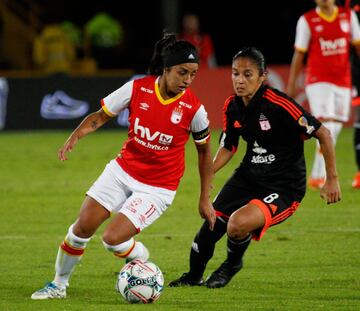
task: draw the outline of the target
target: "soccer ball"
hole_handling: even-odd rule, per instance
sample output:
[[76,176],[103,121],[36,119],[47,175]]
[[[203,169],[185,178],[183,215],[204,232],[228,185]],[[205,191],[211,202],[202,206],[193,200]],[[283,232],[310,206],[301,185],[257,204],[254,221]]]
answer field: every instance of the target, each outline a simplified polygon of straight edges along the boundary
[[116,289],[128,303],[151,303],[157,300],[160,296],[163,290],[164,284],[164,280],[163,275],[159,267],[152,262],[139,260],[133,260],[125,265],[120,272],[116,284]]

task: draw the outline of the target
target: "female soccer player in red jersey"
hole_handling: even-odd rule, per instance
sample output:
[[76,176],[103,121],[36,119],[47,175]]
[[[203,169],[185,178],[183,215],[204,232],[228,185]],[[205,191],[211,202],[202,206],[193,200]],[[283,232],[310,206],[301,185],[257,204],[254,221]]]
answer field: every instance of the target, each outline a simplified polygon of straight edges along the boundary
[[[360,53],[360,26],[357,17],[353,11],[335,5],[335,0],[315,0],[317,7],[301,16],[298,21],[297,25],[295,43],[295,50],[290,70],[287,93],[291,96],[295,96],[296,81],[303,67],[305,58],[307,54],[306,69],[305,90],[312,114],[320,120],[330,130],[334,144],[335,144],[344,122],[348,121],[350,113],[351,101],[351,86],[350,44],[353,44],[359,57]],[[314,161],[308,184],[310,188],[321,188],[325,180],[325,165],[321,148],[317,142]]]
[[215,212],[209,199],[209,193],[213,170],[209,141],[210,137],[207,114],[203,106],[189,88],[198,70],[199,59],[195,47],[187,41],[177,41],[175,35],[167,34],[156,43],[149,70],[150,75],[127,83],[100,101],[102,109],[87,116],[73,132],[58,152],[58,156],[61,161],[67,160],[67,153],[72,151],[79,139],[96,130],[126,108],[130,110],[128,138],[117,157],[109,162],[100,176],[90,188],[84,201],[78,219],[71,225],[65,238],[59,248],[56,260],[55,278],[43,288],[33,293],[31,299],[65,298],[69,279],[75,265],[79,262],[90,239],[101,224],[113,214],[114,216],[103,233],[103,245],[117,256],[129,261],[137,258],[147,260],[150,254],[143,244],[134,240],[135,235],[153,223],[171,205],[184,170],[184,148],[191,132],[197,148],[201,187],[199,206],[200,215],[206,219],[211,230],[216,220]]
[[239,138],[242,137],[247,144],[246,153],[241,163],[220,191],[213,203],[217,217],[213,231],[210,230],[206,221],[193,240],[190,256],[190,271],[168,285],[170,286],[203,285],[202,277],[208,261],[212,258],[216,242],[227,232],[227,257],[217,270],[213,272],[205,282],[206,287],[216,288],[225,286],[242,267],[244,254],[251,240],[259,240],[269,227],[283,222],[295,212],[304,196],[306,188],[306,169],[304,155],[304,140],[314,137],[319,140],[325,158],[327,178],[320,194],[329,204],[339,201],[341,196],[335,161],[335,152],[329,131],[314,117],[285,94],[264,84],[266,77],[266,70],[264,57],[260,51],[253,47],[242,50],[234,56],[232,66],[232,81],[235,94],[227,99],[224,106],[224,123],[220,146],[214,158],[214,171],[217,172],[229,162],[238,148]]

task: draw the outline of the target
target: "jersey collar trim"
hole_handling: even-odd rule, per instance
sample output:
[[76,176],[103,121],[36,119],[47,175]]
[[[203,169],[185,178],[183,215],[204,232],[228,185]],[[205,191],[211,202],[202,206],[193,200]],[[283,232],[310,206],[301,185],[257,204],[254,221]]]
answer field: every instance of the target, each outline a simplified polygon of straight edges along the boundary
[[185,92],[185,91],[180,93],[174,97],[167,99],[163,99],[160,93],[158,82],[160,77],[158,77],[155,81],[155,93],[157,97],[161,104],[166,105],[170,104],[174,102],[180,98]]
[[328,22],[332,22],[336,19],[338,15],[338,11],[339,11],[337,6],[336,5],[333,13],[331,16],[329,16],[325,15],[320,9],[319,7],[316,7],[316,11],[319,16],[323,19]]

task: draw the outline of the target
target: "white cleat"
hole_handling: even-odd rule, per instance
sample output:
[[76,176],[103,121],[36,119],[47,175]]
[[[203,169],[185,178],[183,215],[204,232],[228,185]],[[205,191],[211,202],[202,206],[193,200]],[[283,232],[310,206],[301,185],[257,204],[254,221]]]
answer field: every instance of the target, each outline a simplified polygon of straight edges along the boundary
[[50,282],[45,285],[45,287],[37,291],[32,294],[31,299],[36,300],[55,299],[61,299],[66,298],[66,288],[61,288],[57,287],[54,283]]

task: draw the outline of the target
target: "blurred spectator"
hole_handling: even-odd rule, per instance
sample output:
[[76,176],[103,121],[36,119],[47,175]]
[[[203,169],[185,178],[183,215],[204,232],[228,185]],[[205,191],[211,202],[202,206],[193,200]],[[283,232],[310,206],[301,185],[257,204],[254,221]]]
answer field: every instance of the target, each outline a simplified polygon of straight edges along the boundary
[[[303,14],[298,20],[296,30],[293,59],[291,64],[288,82],[287,92],[289,96],[293,97],[296,91],[296,82],[306,63],[305,91],[312,114],[319,119],[330,132],[335,145],[344,123],[349,121],[351,96],[351,79],[350,48],[352,44],[360,56],[360,31],[359,22],[354,12],[336,5],[335,0],[314,0],[316,7]],[[308,184],[310,188],[321,189],[325,183],[326,169],[321,147],[317,140],[315,156]]]
[[106,69],[118,67],[119,61],[119,55],[120,55],[124,38],[124,31],[122,25],[115,19],[108,14],[101,11],[88,21],[85,26],[85,40],[86,42],[85,55],[93,57],[96,59],[99,68]]
[[201,67],[206,68],[213,68],[217,66],[216,56],[215,58],[213,43],[210,35],[201,31],[200,22],[199,17],[194,14],[187,14],[183,16],[182,23],[182,29],[178,38],[188,41],[194,45],[198,50],[200,58],[200,63]]
[[76,55],[74,46],[64,32],[59,24],[48,24],[43,29],[40,35],[35,40],[33,48],[33,60],[36,67],[50,73],[64,72],[65,73],[70,71]]
[[83,50],[83,34],[81,29],[76,25],[72,22],[68,20],[64,20],[60,25],[61,28],[68,38],[68,39],[74,47],[75,49],[77,58],[82,58],[84,53]]

